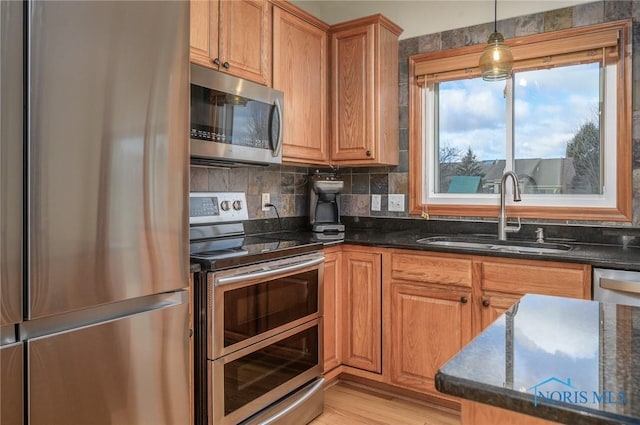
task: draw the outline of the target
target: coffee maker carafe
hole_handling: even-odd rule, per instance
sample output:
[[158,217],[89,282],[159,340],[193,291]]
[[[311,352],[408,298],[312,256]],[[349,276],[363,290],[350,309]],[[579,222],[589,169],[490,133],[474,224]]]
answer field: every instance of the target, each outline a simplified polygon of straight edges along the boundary
[[336,235],[343,236],[344,229],[344,225],[340,223],[340,192],[344,186],[344,181],[340,180],[335,174],[321,174],[317,172],[311,177],[310,184],[310,220],[312,227],[312,231],[318,234]]

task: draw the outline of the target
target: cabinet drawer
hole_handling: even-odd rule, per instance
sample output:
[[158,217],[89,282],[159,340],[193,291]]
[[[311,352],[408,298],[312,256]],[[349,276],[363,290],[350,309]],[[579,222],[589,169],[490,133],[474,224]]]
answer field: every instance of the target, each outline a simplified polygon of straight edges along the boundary
[[482,289],[519,294],[532,293],[579,298],[589,298],[589,292],[587,287],[590,277],[589,266],[572,264],[547,265],[543,261],[538,264],[534,262],[520,263],[508,263],[485,261],[482,264]]
[[472,261],[468,259],[447,257],[443,256],[435,256],[427,254],[421,254],[393,253],[391,260],[391,277],[394,279],[416,282],[447,284],[472,287]]

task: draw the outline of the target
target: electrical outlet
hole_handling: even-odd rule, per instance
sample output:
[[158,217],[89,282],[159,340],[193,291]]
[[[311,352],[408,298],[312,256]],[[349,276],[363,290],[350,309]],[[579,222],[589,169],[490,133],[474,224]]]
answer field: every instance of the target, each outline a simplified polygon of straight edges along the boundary
[[262,211],[269,211],[270,209],[270,207],[264,205],[271,203],[270,202],[270,194],[268,193],[262,193],[261,199],[262,199],[261,203],[262,207]]
[[388,211],[393,212],[403,212],[405,203],[405,194],[388,194]]
[[377,194],[373,194],[372,196],[371,194],[371,211],[380,211],[381,209],[381,195]]

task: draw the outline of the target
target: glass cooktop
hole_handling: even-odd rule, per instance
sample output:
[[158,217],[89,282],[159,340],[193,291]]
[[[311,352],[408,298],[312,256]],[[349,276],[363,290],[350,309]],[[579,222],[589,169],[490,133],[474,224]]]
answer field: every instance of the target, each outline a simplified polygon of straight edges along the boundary
[[314,250],[321,249],[321,245],[307,241],[290,239],[280,239],[257,236],[245,236],[214,239],[204,241],[192,242],[190,246],[190,259],[211,270],[269,260]]

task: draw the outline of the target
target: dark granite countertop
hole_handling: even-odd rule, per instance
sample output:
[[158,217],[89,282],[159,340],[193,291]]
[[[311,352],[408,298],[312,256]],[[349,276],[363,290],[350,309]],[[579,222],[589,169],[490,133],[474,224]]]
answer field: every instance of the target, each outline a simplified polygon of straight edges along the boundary
[[526,295],[439,370],[436,376],[436,388],[443,393],[566,424],[640,424],[640,313],[640,308],[582,300],[536,295]]
[[201,271],[201,265],[195,262],[190,262],[190,273],[196,273]]
[[570,250],[564,252],[539,254],[533,253],[495,251],[483,249],[460,248],[434,245],[427,245],[416,242],[418,239],[440,235],[442,234],[427,234],[411,230],[386,233],[372,230],[364,231],[347,231],[345,235],[345,242],[357,244],[430,251],[449,252],[463,254],[470,254],[511,258],[517,258],[580,263],[599,267],[640,271],[640,246],[625,247],[618,245],[592,244],[550,240],[550,242],[560,242],[571,246]]
[[416,250],[526,259],[580,263],[598,267],[625,270],[640,271],[640,228],[578,226],[541,224],[522,224],[522,230],[515,235],[509,235],[510,240],[520,239],[529,242],[535,241],[535,229],[543,226],[547,242],[571,245],[571,249],[567,251],[542,254],[453,247],[437,245],[427,245],[416,242],[418,239],[443,235],[449,236],[456,235],[497,235],[497,224],[489,222],[432,220],[415,220],[384,218],[342,217],[347,230],[343,239],[329,240],[321,240],[311,232],[308,227],[308,217],[283,218],[282,223],[275,220],[250,220],[245,223],[245,230],[248,235],[267,235],[272,238],[295,239],[315,244],[321,242],[324,246],[345,243],[386,248],[399,248]]
[[[594,244],[553,240],[549,242],[560,242],[570,245],[571,249],[563,252],[539,254],[535,253],[509,252],[480,249],[472,249],[423,244],[416,242],[420,238],[442,235],[437,233],[428,233],[418,230],[406,230],[386,232],[380,229],[347,229],[344,239],[338,240],[321,241],[326,246],[339,243],[343,243],[390,248],[400,248],[427,251],[431,251],[513,258],[568,262],[587,264],[598,267],[626,270],[640,271],[640,247],[636,246],[623,247],[622,245],[602,244]],[[293,238],[307,240],[311,243],[318,243],[318,239],[309,231],[286,231],[282,232],[269,233],[271,237]]]

